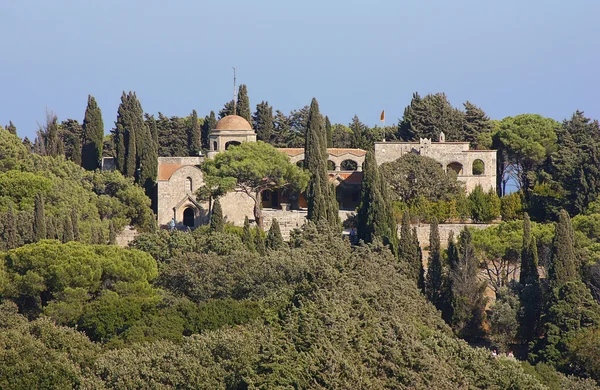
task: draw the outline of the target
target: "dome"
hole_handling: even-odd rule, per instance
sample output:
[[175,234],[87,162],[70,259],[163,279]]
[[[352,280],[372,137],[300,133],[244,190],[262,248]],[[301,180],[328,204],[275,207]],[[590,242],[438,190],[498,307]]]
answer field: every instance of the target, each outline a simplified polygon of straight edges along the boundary
[[215,130],[252,130],[252,128],[248,121],[243,118],[243,117],[235,115],[228,115],[218,121],[216,125]]

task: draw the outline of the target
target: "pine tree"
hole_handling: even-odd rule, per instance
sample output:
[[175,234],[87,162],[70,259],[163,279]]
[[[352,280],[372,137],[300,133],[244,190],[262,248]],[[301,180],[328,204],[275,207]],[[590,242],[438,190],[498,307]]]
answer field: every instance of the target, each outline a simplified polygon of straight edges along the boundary
[[188,144],[189,154],[192,156],[196,156],[201,150],[202,144],[201,140],[202,132],[201,126],[196,110],[193,110],[190,116],[190,126],[188,130]]
[[434,304],[438,309],[442,310],[443,282],[443,266],[440,245],[441,247],[437,217],[433,217],[430,223],[429,252],[428,265],[426,279],[426,294],[430,302]]
[[248,123],[252,123],[252,118],[249,98],[248,95],[247,87],[244,83],[239,86],[238,92],[236,110],[238,111],[235,113],[248,121]]
[[333,148],[333,128],[329,119],[327,115],[325,118],[325,128],[327,136],[327,148]]
[[490,147],[492,141],[491,134],[493,127],[492,123],[489,118],[482,109],[467,101],[464,103],[465,113],[465,120],[462,140],[470,143],[472,148],[475,148],[479,146]]
[[263,236],[263,232],[261,227],[257,224],[255,228],[254,243],[256,250],[263,257],[266,253],[266,247],[265,240]]
[[203,149],[210,150],[209,140],[209,136],[211,132],[216,126],[217,121],[215,115],[214,111],[210,111],[210,115],[206,116],[204,122],[202,126],[202,135],[201,137]]
[[329,177],[327,171],[327,160],[328,156],[326,146],[326,135],[324,129],[323,118],[319,111],[318,102],[313,98],[309,109],[307,127],[305,150],[305,167],[312,175],[307,189],[308,211],[307,218],[313,222],[326,221],[333,227],[339,227],[338,205],[334,190],[329,182]]
[[217,198],[213,204],[210,222],[210,227],[211,231],[222,232],[224,228],[224,225],[222,209],[220,202]]
[[88,94],[88,101],[83,122],[83,145],[81,154],[82,156],[82,167],[88,170],[94,170],[100,167],[100,163],[102,158],[104,135],[104,126],[101,111],[94,97]]
[[12,202],[9,202],[8,209],[6,216],[5,226],[4,233],[4,237],[6,244],[8,250],[14,249],[18,247],[18,236],[16,222],[16,218]]
[[255,251],[254,241],[253,239],[251,230],[248,216],[246,214],[243,227],[242,237],[242,241],[247,249],[252,252]]
[[234,100],[228,101],[230,102],[225,103],[224,107],[219,111],[218,116],[220,120],[226,116],[233,115],[237,114],[234,111]]
[[35,198],[34,209],[34,222],[33,226],[34,238],[34,242],[46,239],[47,235],[46,224],[46,219],[44,213],[44,199],[41,193],[38,193]]
[[111,220],[109,224],[109,244],[112,245],[116,245],[116,241],[117,235],[115,227],[113,221]]
[[565,210],[561,210],[555,232],[554,238],[552,244],[550,261],[548,275],[549,284],[551,288],[559,288],[567,282],[578,279],[576,260],[574,248],[574,235],[569,215]]
[[71,211],[71,221],[72,225],[73,239],[74,241],[78,241],[80,240],[79,221],[79,216],[77,211],[74,207]]
[[66,215],[64,219],[63,228],[62,238],[62,242],[65,243],[71,241],[73,241],[74,237],[73,236],[73,227],[71,219],[69,215]]
[[266,242],[266,248],[273,250],[278,250],[284,248],[284,242],[277,219],[273,218],[272,223],[267,235]]
[[15,125],[14,125],[12,121],[9,121],[9,125],[6,126],[6,130],[10,133],[14,135],[17,135],[17,129]]
[[254,128],[256,131],[258,141],[259,140],[269,143],[274,135],[275,129],[274,125],[273,110],[271,106],[269,106],[268,102],[263,101],[257,105],[255,114],[253,118]]

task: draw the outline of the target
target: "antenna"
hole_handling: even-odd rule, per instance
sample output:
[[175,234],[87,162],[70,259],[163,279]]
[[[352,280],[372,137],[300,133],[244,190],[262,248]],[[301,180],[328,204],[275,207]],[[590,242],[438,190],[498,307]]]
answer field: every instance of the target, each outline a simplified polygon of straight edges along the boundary
[[234,65],[233,70],[233,115],[236,115],[237,111],[237,103],[236,80],[236,68]]

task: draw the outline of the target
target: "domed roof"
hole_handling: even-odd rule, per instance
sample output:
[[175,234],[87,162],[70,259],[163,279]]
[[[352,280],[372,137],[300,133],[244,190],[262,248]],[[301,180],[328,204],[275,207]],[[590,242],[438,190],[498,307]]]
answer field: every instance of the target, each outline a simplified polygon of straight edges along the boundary
[[219,120],[216,125],[215,130],[252,130],[252,128],[248,121],[242,117],[237,115],[228,115]]

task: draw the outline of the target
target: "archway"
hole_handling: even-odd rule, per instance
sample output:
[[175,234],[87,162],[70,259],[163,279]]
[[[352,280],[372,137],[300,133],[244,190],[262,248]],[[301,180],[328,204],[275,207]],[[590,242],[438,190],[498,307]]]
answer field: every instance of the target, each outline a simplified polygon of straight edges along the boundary
[[481,175],[485,174],[485,166],[484,162],[480,159],[475,159],[477,160],[473,161],[472,170],[472,174],[475,175]]
[[342,161],[341,165],[340,163],[341,170],[346,171],[356,171],[358,168],[358,164],[357,162],[353,160],[348,159],[343,161]]
[[327,163],[327,169],[330,171],[334,171],[336,166],[335,162],[331,160],[328,160]]
[[453,171],[458,175],[462,175],[463,173],[463,166],[461,163],[457,162],[453,162],[447,165],[447,169],[451,169]]
[[296,165],[301,168],[304,168],[304,160],[300,160],[296,162]]
[[184,210],[183,215],[183,224],[188,227],[193,228],[195,225],[195,215],[194,210],[192,207],[188,207]]
[[225,144],[225,149],[228,150],[229,148],[229,147],[233,146],[237,146],[241,144],[240,142],[236,141],[230,141]]

